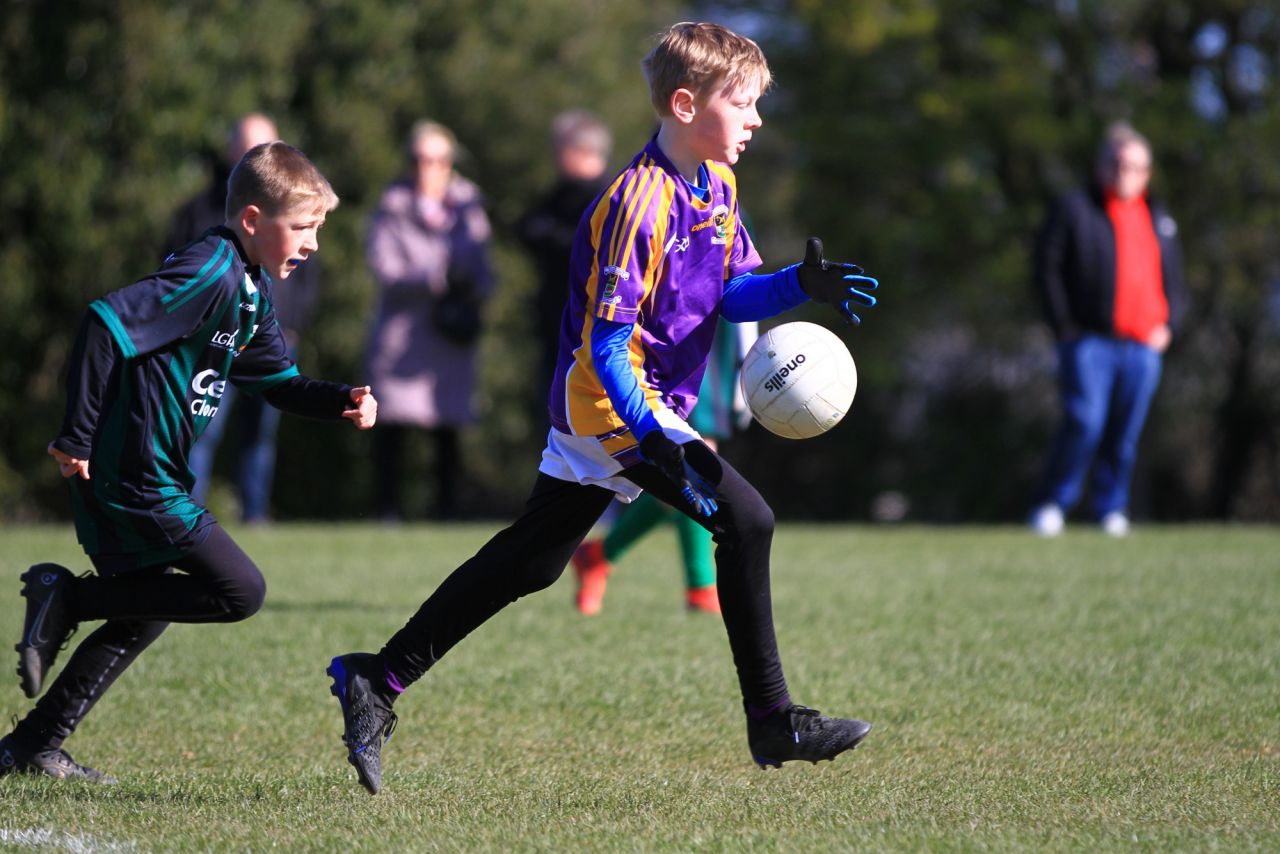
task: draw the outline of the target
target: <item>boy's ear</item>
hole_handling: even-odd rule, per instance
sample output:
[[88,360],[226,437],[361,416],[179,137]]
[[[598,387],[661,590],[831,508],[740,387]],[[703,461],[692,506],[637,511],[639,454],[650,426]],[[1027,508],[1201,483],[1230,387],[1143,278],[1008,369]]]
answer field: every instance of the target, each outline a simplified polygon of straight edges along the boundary
[[262,209],[252,203],[242,208],[238,217],[239,223],[245,234],[251,236],[255,234],[262,214]]
[[692,91],[686,88],[678,88],[671,95],[669,105],[673,117],[678,121],[684,124],[689,124],[693,119],[696,112],[696,97]]

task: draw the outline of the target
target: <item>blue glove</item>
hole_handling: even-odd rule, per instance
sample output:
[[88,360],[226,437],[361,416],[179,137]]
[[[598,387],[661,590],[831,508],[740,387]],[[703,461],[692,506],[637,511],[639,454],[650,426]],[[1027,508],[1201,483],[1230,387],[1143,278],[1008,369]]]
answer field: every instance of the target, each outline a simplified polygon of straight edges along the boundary
[[804,262],[796,266],[800,286],[812,301],[835,305],[849,323],[860,323],[861,319],[850,307],[855,302],[866,307],[875,306],[877,299],[864,291],[875,290],[878,286],[878,280],[861,275],[864,269],[854,264],[830,262],[823,258],[823,245],[820,239],[811,236],[807,242]]
[[699,515],[710,517],[718,510],[717,494],[713,486],[709,483],[688,464],[682,447],[668,437],[658,428],[646,434],[639,443],[642,457],[651,464],[679,488],[680,493]]

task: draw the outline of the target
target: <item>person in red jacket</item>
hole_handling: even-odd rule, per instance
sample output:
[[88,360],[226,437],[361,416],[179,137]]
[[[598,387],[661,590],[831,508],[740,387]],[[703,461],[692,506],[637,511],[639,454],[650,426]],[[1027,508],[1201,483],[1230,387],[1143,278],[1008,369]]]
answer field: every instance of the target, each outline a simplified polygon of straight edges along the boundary
[[1055,205],[1040,235],[1036,252],[1036,284],[1058,344],[1060,386],[1063,414],[1030,522],[1037,534],[1053,537],[1063,530],[1065,517],[1079,501],[1091,463],[1094,469],[1091,497],[1093,515],[1109,535],[1123,536],[1129,532],[1129,493],[1139,438],[1162,371],[1162,355],[1171,342],[1181,296],[1183,274],[1175,221],[1149,191],[1153,155],[1148,140],[1126,123],[1109,128],[1099,152],[1095,185],[1068,194]]

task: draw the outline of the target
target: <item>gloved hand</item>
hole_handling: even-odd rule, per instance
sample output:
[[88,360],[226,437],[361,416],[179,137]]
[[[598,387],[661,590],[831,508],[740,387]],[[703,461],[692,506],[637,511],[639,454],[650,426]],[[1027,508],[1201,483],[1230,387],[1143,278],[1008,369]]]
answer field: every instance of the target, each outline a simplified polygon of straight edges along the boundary
[[864,269],[854,264],[830,262],[823,258],[823,245],[820,239],[811,236],[807,241],[805,259],[796,267],[800,286],[813,301],[835,305],[849,323],[860,323],[861,319],[851,308],[852,302],[869,307],[876,305],[877,299],[864,291],[875,290],[878,286],[878,280],[862,275]]
[[642,457],[657,468],[679,488],[681,494],[698,514],[709,517],[718,510],[716,490],[688,464],[682,447],[668,437],[658,428],[644,435],[639,444]]

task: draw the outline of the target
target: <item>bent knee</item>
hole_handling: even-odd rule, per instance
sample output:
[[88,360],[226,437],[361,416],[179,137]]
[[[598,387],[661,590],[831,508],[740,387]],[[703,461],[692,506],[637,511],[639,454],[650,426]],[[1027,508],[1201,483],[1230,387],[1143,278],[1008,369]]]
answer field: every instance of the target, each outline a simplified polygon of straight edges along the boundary
[[244,580],[236,586],[235,590],[223,598],[227,622],[237,622],[250,618],[260,610],[265,600],[266,592],[265,578],[260,573],[256,577]]
[[722,536],[743,543],[757,543],[770,540],[774,532],[775,518],[772,509],[761,500],[744,507],[737,508],[729,525]]
[[528,566],[523,576],[526,594],[539,591],[550,587],[558,580],[565,570],[567,563],[552,559],[535,561]]

